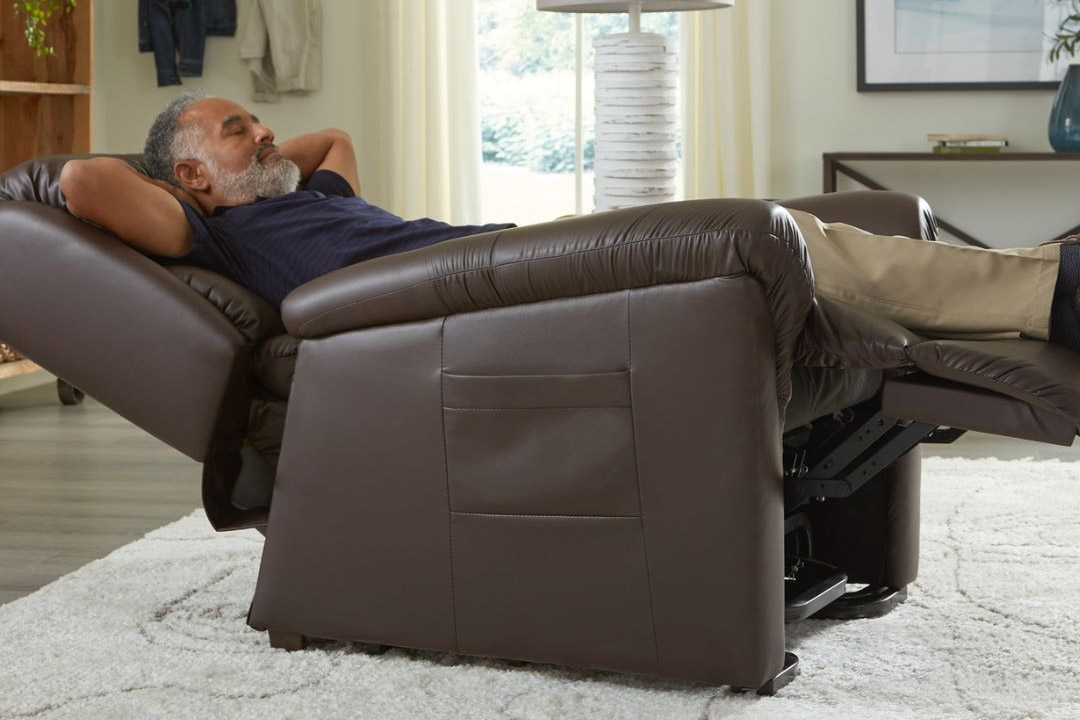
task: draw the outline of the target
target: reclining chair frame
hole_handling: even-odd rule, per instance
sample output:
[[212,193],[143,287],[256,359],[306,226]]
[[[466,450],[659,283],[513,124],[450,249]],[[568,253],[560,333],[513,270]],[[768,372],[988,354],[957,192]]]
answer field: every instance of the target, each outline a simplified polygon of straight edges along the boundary
[[[206,270],[162,266],[64,212],[56,180],[66,158],[45,158],[0,175],[0,223],[7,262],[0,270],[0,303],[19,310],[0,319],[0,338],[203,465],[203,506],[216,529],[262,527],[268,537],[248,623],[267,632],[275,647],[301,647],[308,636],[357,641],[370,651],[400,646],[605,669],[775,692],[796,671],[797,659],[784,649],[784,621],[810,616],[873,616],[891,610],[917,575],[920,442],[954,440],[964,428],[1068,445],[1077,432],[1080,398],[1074,352],[1029,340],[974,342],[927,340],[883,319],[813,297],[812,273],[798,229],[781,206],[750,200],[695,201],[598,215],[463,239],[346,268],[295,290],[279,313],[251,293]],[[921,199],[895,193],[861,192],[795,200],[785,204],[881,233],[935,239],[934,219]],[[231,503],[245,437],[278,468],[272,507],[243,510]],[[791,404],[793,376],[808,375]],[[867,587],[846,595],[849,582]]]

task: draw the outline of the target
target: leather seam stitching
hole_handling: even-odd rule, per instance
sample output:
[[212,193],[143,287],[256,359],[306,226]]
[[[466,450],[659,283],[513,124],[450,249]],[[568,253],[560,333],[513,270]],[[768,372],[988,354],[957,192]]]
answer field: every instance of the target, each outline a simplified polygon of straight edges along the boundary
[[606,515],[543,513],[509,513],[487,512],[465,511],[451,511],[452,514],[457,515],[488,517],[510,517],[533,518],[563,518],[586,519],[604,519],[627,520],[639,519],[641,515]]
[[483,407],[473,407],[443,406],[443,410],[468,412],[472,411],[489,412],[511,412],[532,411],[536,410],[543,411],[567,411],[590,410],[627,410],[631,409],[631,405],[611,405],[609,406],[530,406],[491,408]]
[[648,549],[646,526],[644,518],[644,510],[641,494],[641,485],[639,468],[636,426],[636,419],[633,410],[633,366],[631,314],[632,300],[628,289],[624,293],[626,305],[626,323],[628,362],[628,388],[630,395],[631,435],[633,445],[635,482],[637,491],[639,517],[643,549],[643,556],[648,590],[650,619],[654,644],[654,658],[658,671],[661,666],[655,616],[654,600]]
[[[444,474],[446,489],[447,506],[449,562],[451,593],[451,607],[455,652],[459,652],[460,648],[456,607],[456,592],[454,568],[453,537],[452,519],[455,513],[452,509],[449,474],[445,416],[440,414],[443,444]],[[443,373],[445,369],[445,331],[446,319],[444,316],[440,328],[440,376],[439,380],[440,392],[440,405],[443,405],[443,396],[444,390]]]
[[[937,367],[964,376],[974,376],[986,379],[1020,392],[1026,397],[1031,399],[1033,405],[1039,406],[1044,409],[1066,415],[1066,421],[1069,413],[1066,408],[1062,407],[1035,391],[1029,391],[995,375],[988,375],[977,372],[967,371],[942,363]],[[936,376],[948,380],[955,380],[955,378]],[[913,363],[918,367],[918,361],[912,357]],[[1003,392],[1006,396],[1015,397],[1009,393]],[[918,368],[922,371],[932,375],[929,371]],[[941,362],[940,353],[937,358]]]

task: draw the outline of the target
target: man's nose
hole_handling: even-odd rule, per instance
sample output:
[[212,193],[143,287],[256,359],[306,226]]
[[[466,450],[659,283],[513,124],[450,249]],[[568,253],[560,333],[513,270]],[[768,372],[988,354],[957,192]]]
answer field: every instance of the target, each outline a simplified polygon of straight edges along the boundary
[[264,144],[273,143],[275,137],[273,132],[268,128],[260,124],[255,124],[254,129],[254,136],[257,144]]

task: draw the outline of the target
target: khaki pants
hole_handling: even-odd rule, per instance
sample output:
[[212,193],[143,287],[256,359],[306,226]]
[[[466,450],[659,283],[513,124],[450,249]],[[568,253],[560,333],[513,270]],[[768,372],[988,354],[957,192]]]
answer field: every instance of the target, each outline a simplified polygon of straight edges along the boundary
[[844,301],[890,319],[915,332],[929,336],[959,339],[982,339],[1023,336],[1044,340],[1049,338],[1050,315],[1060,256],[1060,245],[1055,244],[1023,249],[989,250],[900,237],[873,235],[846,224],[824,223],[806,212],[790,210],[807,242],[818,295]]

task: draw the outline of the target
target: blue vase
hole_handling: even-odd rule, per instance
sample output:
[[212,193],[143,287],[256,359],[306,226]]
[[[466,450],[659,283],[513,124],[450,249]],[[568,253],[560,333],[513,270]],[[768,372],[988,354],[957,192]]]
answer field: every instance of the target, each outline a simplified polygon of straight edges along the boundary
[[1056,152],[1080,152],[1080,64],[1071,64],[1061,82],[1053,103],[1049,123],[1049,142]]

